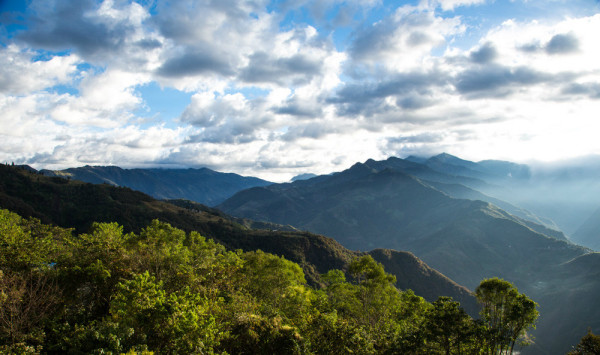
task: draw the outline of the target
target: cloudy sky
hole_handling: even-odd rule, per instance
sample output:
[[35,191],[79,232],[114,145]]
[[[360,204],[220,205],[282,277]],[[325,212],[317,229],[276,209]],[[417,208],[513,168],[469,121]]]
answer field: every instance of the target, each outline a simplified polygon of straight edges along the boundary
[[37,168],[54,169],[87,165],[118,165],[124,167],[208,167],[282,182],[302,172],[323,173],[342,170],[359,161],[447,152],[470,160],[501,159],[523,162],[531,160],[548,161],[600,153],[600,3],[596,0],[428,0],[416,1],[353,0],[141,0],[0,0],[0,161],[30,164]]

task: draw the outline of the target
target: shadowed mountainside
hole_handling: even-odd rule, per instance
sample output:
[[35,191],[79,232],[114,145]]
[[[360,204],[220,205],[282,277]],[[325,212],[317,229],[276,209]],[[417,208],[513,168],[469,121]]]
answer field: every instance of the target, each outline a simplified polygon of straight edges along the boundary
[[114,166],[83,166],[85,167],[73,168],[56,171],[42,170],[43,175],[56,176],[98,184],[105,183],[115,186],[128,187],[135,190],[140,191],[159,199],[174,199],[183,198],[212,206],[217,204],[241,190],[257,186],[265,186],[272,183],[253,177],[246,177],[231,173],[221,173],[207,168],[193,169],[124,169]]
[[573,235],[572,237],[575,242],[588,246],[596,251],[600,251],[600,207],[585,221]]
[[[171,203],[156,200],[142,193],[126,188],[119,188],[104,184],[92,184],[55,177],[48,177],[12,167],[0,166],[0,208],[6,208],[25,217],[36,217],[47,223],[73,228],[78,232],[87,232],[92,222],[116,222],[123,226],[125,231],[138,231],[156,218],[186,231],[194,230],[221,243],[230,249],[260,250],[282,256],[301,265],[310,284],[316,285],[320,283],[320,275],[331,269],[344,269],[352,259],[366,253],[350,251],[331,238],[304,232],[296,232],[292,228],[269,223],[256,225],[252,221],[233,218],[217,210],[189,201],[175,201]],[[411,289],[430,302],[443,295],[450,296],[461,303],[470,314],[477,314],[477,305],[469,291],[425,264],[409,252],[383,251],[373,251],[372,257],[397,271],[397,287]],[[257,226],[265,229],[250,229]]]

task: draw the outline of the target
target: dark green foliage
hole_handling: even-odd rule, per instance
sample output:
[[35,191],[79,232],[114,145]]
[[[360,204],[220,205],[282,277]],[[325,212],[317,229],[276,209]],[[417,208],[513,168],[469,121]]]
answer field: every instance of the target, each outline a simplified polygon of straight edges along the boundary
[[460,304],[447,297],[440,297],[433,305],[429,312],[424,328],[426,332],[426,336],[432,341],[432,351],[437,348],[447,355],[452,354],[460,354],[478,348],[480,344],[477,343],[477,328],[474,322],[460,306]]
[[574,347],[573,351],[569,352],[569,355],[596,355],[600,354],[600,336],[592,333],[593,332],[588,328],[588,333],[582,337],[580,342]]
[[537,304],[525,295],[521,293],[509,282],[497,278],[487,279],[482,281],[475,291],[475,294],[482,307],[481,313],[482,319],[487,328],[484,335],[485,341],[484,346],[489,354],[502,354],[508,352],[512,353],[517,340],[522,339],[522,344],[527,344],[528,340],[526,336],[528,328],[535,328],[535,323],[539,315],[537,308]]

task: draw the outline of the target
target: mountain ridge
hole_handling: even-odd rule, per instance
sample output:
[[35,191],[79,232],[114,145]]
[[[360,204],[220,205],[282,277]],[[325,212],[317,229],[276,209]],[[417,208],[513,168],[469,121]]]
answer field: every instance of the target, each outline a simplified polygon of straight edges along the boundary
[[253,177],[245,177],[237,174],[217,172],[208,168],[166,169],[155,168],[147,169],[125,169],[115,166],[91,166],[87,165],[83,167],[60,170],[39,170],[43,175],[63,177],[96,184],[107,183],[115,186],[128,187],[148,194],[158,199],[170,199],[185,198],[208,205],[216,205],[232,195],[238,191],[255,186],[266,186],[272,182]]

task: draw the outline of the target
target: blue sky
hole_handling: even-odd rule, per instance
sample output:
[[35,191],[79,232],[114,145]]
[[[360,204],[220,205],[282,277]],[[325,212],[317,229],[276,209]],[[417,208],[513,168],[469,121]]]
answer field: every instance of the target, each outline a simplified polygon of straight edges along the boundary
[[206,167],[282,181],[301,173],[325,173],[341,170],[358,161],[448,152],[470,160],[501,159],[521,162],[548,161],[600,154],[599,123],[596,117],[600,109],[600,51],[596,37],[600,30],[600,3],[592,0],[435,0],[425,1],[341,0],[218,0],[138,1],[116,0],[48,0],[0,1],[0,140],[0,160],[53,169],[85,165],[118,165],[124,167]]

